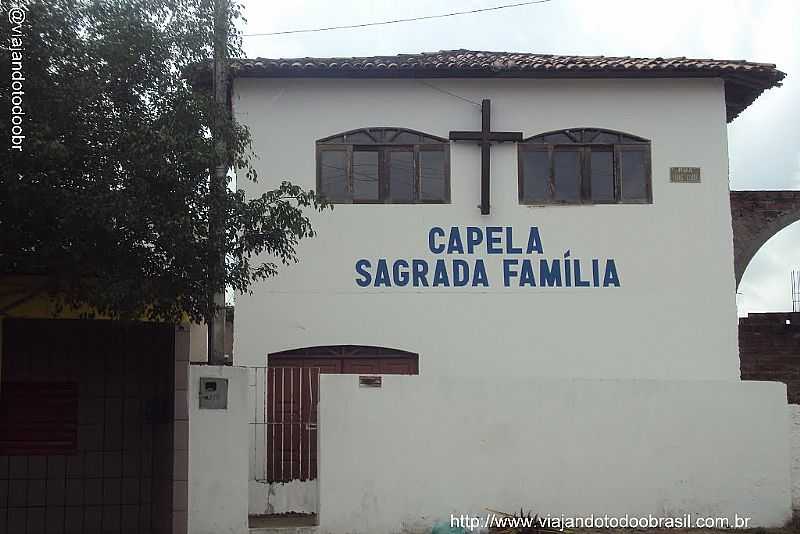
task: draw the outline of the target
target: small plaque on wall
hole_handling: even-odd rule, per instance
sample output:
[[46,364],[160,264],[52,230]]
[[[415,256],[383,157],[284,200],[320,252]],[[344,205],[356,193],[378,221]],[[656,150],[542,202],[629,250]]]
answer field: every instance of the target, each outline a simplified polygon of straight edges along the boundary
[[701,183],[701,172],[700,167],[670,167],[670,182],[677,183]]
[[382,387],[382,376],[359,376],[359,387],[374,388],[378,388]]

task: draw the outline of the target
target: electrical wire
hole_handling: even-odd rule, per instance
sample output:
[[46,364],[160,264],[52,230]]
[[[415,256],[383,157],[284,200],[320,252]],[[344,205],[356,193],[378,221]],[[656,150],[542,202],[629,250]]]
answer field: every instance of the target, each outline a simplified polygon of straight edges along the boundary
[[460,95],[454,93],[436,86],[418,78],[417,82],[430,88],[447,95],[461,100],[469,103],[481,109],[481,104],[475,101]]
[[250,37],[271,36],[293,34],[318,32],[347,29],[354,29],[374,26],[433,19],[486,12],[549,2],[552,0],[531,0],[528,1],[470,10],[453,12],[441,14],[374,22],[358,24],[326,27],[310,29],[300,29],[261,33],[243,34],[240,37]]

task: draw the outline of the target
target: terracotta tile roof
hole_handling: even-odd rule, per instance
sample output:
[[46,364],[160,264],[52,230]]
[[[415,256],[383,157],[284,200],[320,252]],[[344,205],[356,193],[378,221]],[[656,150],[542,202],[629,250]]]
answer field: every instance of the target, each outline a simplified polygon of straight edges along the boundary
[[525,53],[452,50],[430,53],[361,57],[272,59],[264,58],[233,60],[231,66],[233,75],[239,77],[279,77],[410,78],[459,77],[562,78],[718,77],[725,79],[727,114],[729,123],[746,108],[765,90],[779,85],[785,74],[777,69],[774,64],[748,62],[740,60],[695,59],[682,57],[660,58],[609,57],[601,56],[567,56]]

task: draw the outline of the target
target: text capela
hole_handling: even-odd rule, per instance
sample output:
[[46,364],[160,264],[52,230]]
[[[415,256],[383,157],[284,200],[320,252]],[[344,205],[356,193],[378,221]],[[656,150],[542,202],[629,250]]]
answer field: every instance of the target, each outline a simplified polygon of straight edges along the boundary
[[492,287],[484,257],[497,256],[502,269],[502,287],[616,288],[622,284],[614,258],[576,258],[568,248],[555,258],[545,257],[541,236],[537,226],[530,227],[525,237],[514,237],[514,227],[463,227],[453,226],[448,230],[433,226],[428,233],[428,249],[431,254],[444,257],[436,259],[426,258],[391,259],[383,258],[372,259],[362,258],[355,262],[355,283],[361,288],[416,287]]

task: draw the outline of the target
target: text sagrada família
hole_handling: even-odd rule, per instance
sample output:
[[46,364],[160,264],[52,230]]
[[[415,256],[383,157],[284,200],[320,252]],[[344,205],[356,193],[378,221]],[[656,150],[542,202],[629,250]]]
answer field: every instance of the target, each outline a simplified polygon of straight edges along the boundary
[[358,259],[355,263],[356,284],[361,287],[491,287],[484,259],[479,257],[467,259],[450,256],[491,255],[503,256],[497,260],[502,262],[503,287],[556,287],[597,288],[620,287],[620,278],[614,259],[608,258],[575,259],[568,248],[557,258],[545,258],[541,238],[538,227],[530,227],[525,245],[522,240],[515,241],[512,227],[453,227],[448,230],[438,227],[432,227],[428,233],[428,248],[431,253],[448,257],[434,260],[422,259]]

